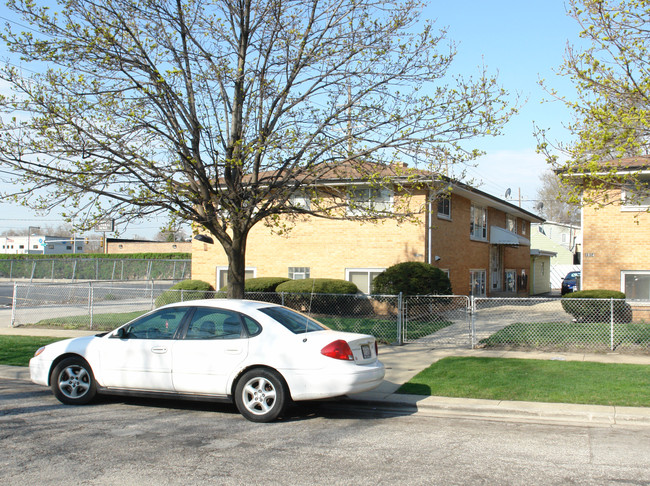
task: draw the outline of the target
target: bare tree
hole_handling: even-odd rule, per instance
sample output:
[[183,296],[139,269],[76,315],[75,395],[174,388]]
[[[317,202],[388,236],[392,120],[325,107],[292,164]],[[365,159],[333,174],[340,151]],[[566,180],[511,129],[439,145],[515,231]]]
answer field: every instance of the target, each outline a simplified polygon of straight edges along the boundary
[[554,171],[548,170],[541,174],[540,178],[542,185],[538,191],[537,198],[543,205],[539,211],[544,218],[551,221],[565,224],[580,225],[580,207],[567,201],[567,196],[568,192],[566,186],[562,184],[560,177]]
[[[177,221],[192,222],[196,231],[207,231],[222,245],[229,259],[229,296],[243,297],[246,243],[250,229],[260,222],[285,226],[285,215],[305,214],[333,218],[349,217],[343,208],[354,204],[357,193],[346,186],[323,185],[321,181],[353,177],[375,187],[395,188],[404,202],[414,184],[409,168],[385,169],[418,153],[430,156],[426,172],[436,173],[439,159],[449,163],[473,159],[480,154],[463,146],[466,140],[487,134],[496,135],[514,111],[507,93],[484,71],[466,80],[448,72],[455,53],[453,45],[445,45],[445,34],[420,18],[422,5],[412,0],[79,0],[60,1],[56,15],[50,1],[12,0],[9,5],[32,29],[18,34],[9,24],[4,37],[8,45],[34,72],[47,65],[47,70],[31,75],[8,63],[0,77],[16,94],[0,99],[0,162],[22,182],[12,196],[40,210],[65,205],[68,217],[92,214],[85,225],[107,216],[126,221],[165,212]],[[411,217],[412,209],[406,202],[388,210],[378,205],[355,213],[354,218]]]

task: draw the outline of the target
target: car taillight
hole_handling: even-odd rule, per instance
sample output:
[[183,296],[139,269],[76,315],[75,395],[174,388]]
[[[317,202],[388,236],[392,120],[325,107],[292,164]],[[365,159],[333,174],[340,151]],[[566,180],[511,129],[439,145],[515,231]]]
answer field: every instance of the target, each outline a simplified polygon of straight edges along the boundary
[[320,352],[325,356],[330,357],[335,359],[344,360],[354,361],[353,353],[350,347],[346,341],[342,340],[337,340],[325,346]]
[[375,351],[377,357],[378,355],[378,344],[376,340],[375,342]]

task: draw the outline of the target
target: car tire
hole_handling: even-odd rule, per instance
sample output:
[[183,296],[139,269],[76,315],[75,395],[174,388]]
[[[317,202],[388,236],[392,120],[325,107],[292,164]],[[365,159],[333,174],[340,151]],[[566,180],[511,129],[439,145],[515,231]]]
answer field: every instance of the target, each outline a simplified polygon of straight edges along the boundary
[[96,382],[91,368],[84,359],[77,357],[71,357],[63,360],[57,364],[52,373],[51,378],[51,387],[55,396],[60,402],[70,405],[82,405],[91,401],[97,395]]
[[269,422],[274,420],[284,411],[288,398],[288,389],[282,377],[275,371],[262,368],[257,368],[248,371],[241,376],[235,387],[235,403],[240,413],[247,419],[254,422]]

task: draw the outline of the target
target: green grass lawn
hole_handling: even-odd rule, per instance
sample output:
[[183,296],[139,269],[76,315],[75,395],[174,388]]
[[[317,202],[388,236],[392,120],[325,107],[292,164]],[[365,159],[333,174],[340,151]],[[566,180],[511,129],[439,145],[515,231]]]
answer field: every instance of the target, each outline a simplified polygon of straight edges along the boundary
[[24,336],[4,336],[0,335],[0,364],[4,365],[21,366],[28,366],[30,360],[38,348],[56,341],[61,340],[61,338]]
[[[547,349],[551,348],[562,349],[585,348],[596,349],[611,349],[611,325],[606,323],[548,322],[546,323],[515,323],[508,326],[480,342],[484,347],[511,347]],[[614,323],[614,347],[641,347],[650,348],[650,325],[643,323]]]
[[435,363],[421,372],[399,389],[398,393],[484,399],[627,406],[650,407],[650,366],[640,365],[544,360],[458,357],[449,357]]
[[[90,330],[90,315],[80,315],[74,316],[55,318],[47,318],[30,325],[31,327],[46,328],[58,328],[72,330]],[[136,312],[96,314],[93,317],[93,325],[92,330],[105,331],[110,331],[149,311],[134,311]]]
[[[388,319],[374,318],[363,318],[315,315],[314,318],[331,329],[372,335],[380,342],[389,344],[397,342],[397,327],[395,318]],[[445,320],[434,320],[424,321],[411,320],[409,323],[409,331],[408,338],[412,340],[432,334],[452,324],[452,322]]]

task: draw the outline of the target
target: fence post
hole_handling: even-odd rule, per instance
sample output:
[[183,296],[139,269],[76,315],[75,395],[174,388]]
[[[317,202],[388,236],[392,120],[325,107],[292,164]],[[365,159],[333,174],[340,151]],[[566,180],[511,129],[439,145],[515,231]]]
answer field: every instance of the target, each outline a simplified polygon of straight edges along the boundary
[[181,297],[180,301],[183,302],[184,302],[184,289],[181,289]]
[[35,260],[32,265],[32,270],[31,275],[30,282],[34,282],[33,281],[35,270],[36,264],[36,260]]
[[94,295],[93,291],[92,282],[89,282],[89,311],[90,323],[89,327],[91,331],[93,329],[93,325],[94,303]]
[[397,323],[397,345],[403,345],[402,333],[403,311],[403,295],[401,291],[398,296]]
[[150,291],[151,297],[151,309],[154,309],[155,304],[154,299],[154,282],[155,281],[151,280],[151,293]]
[[468,299],[469,309],[468,308],[469,313],[470,323],[470,333],[471,349],[475,349],[476,343],[476,333],[475,310],[476,312],[475,303],[475,298],[472,294]]
[[279,293],[281,294],[281,305],[283,306],[285,305],[284,292]]
[[18,284],[14,282],[14,289],[12,301],[12,305],[11,324],[10,322],[11,327],[14,327],[15,322],[16,318],[16,314],[17,294]]
[[614,352],[614,299],[610,297],[610,350]]
[[78,261],[76,258],[73,263],[73,269],[71,281],[72,280],[74,281],[76,277],[76,270]]

